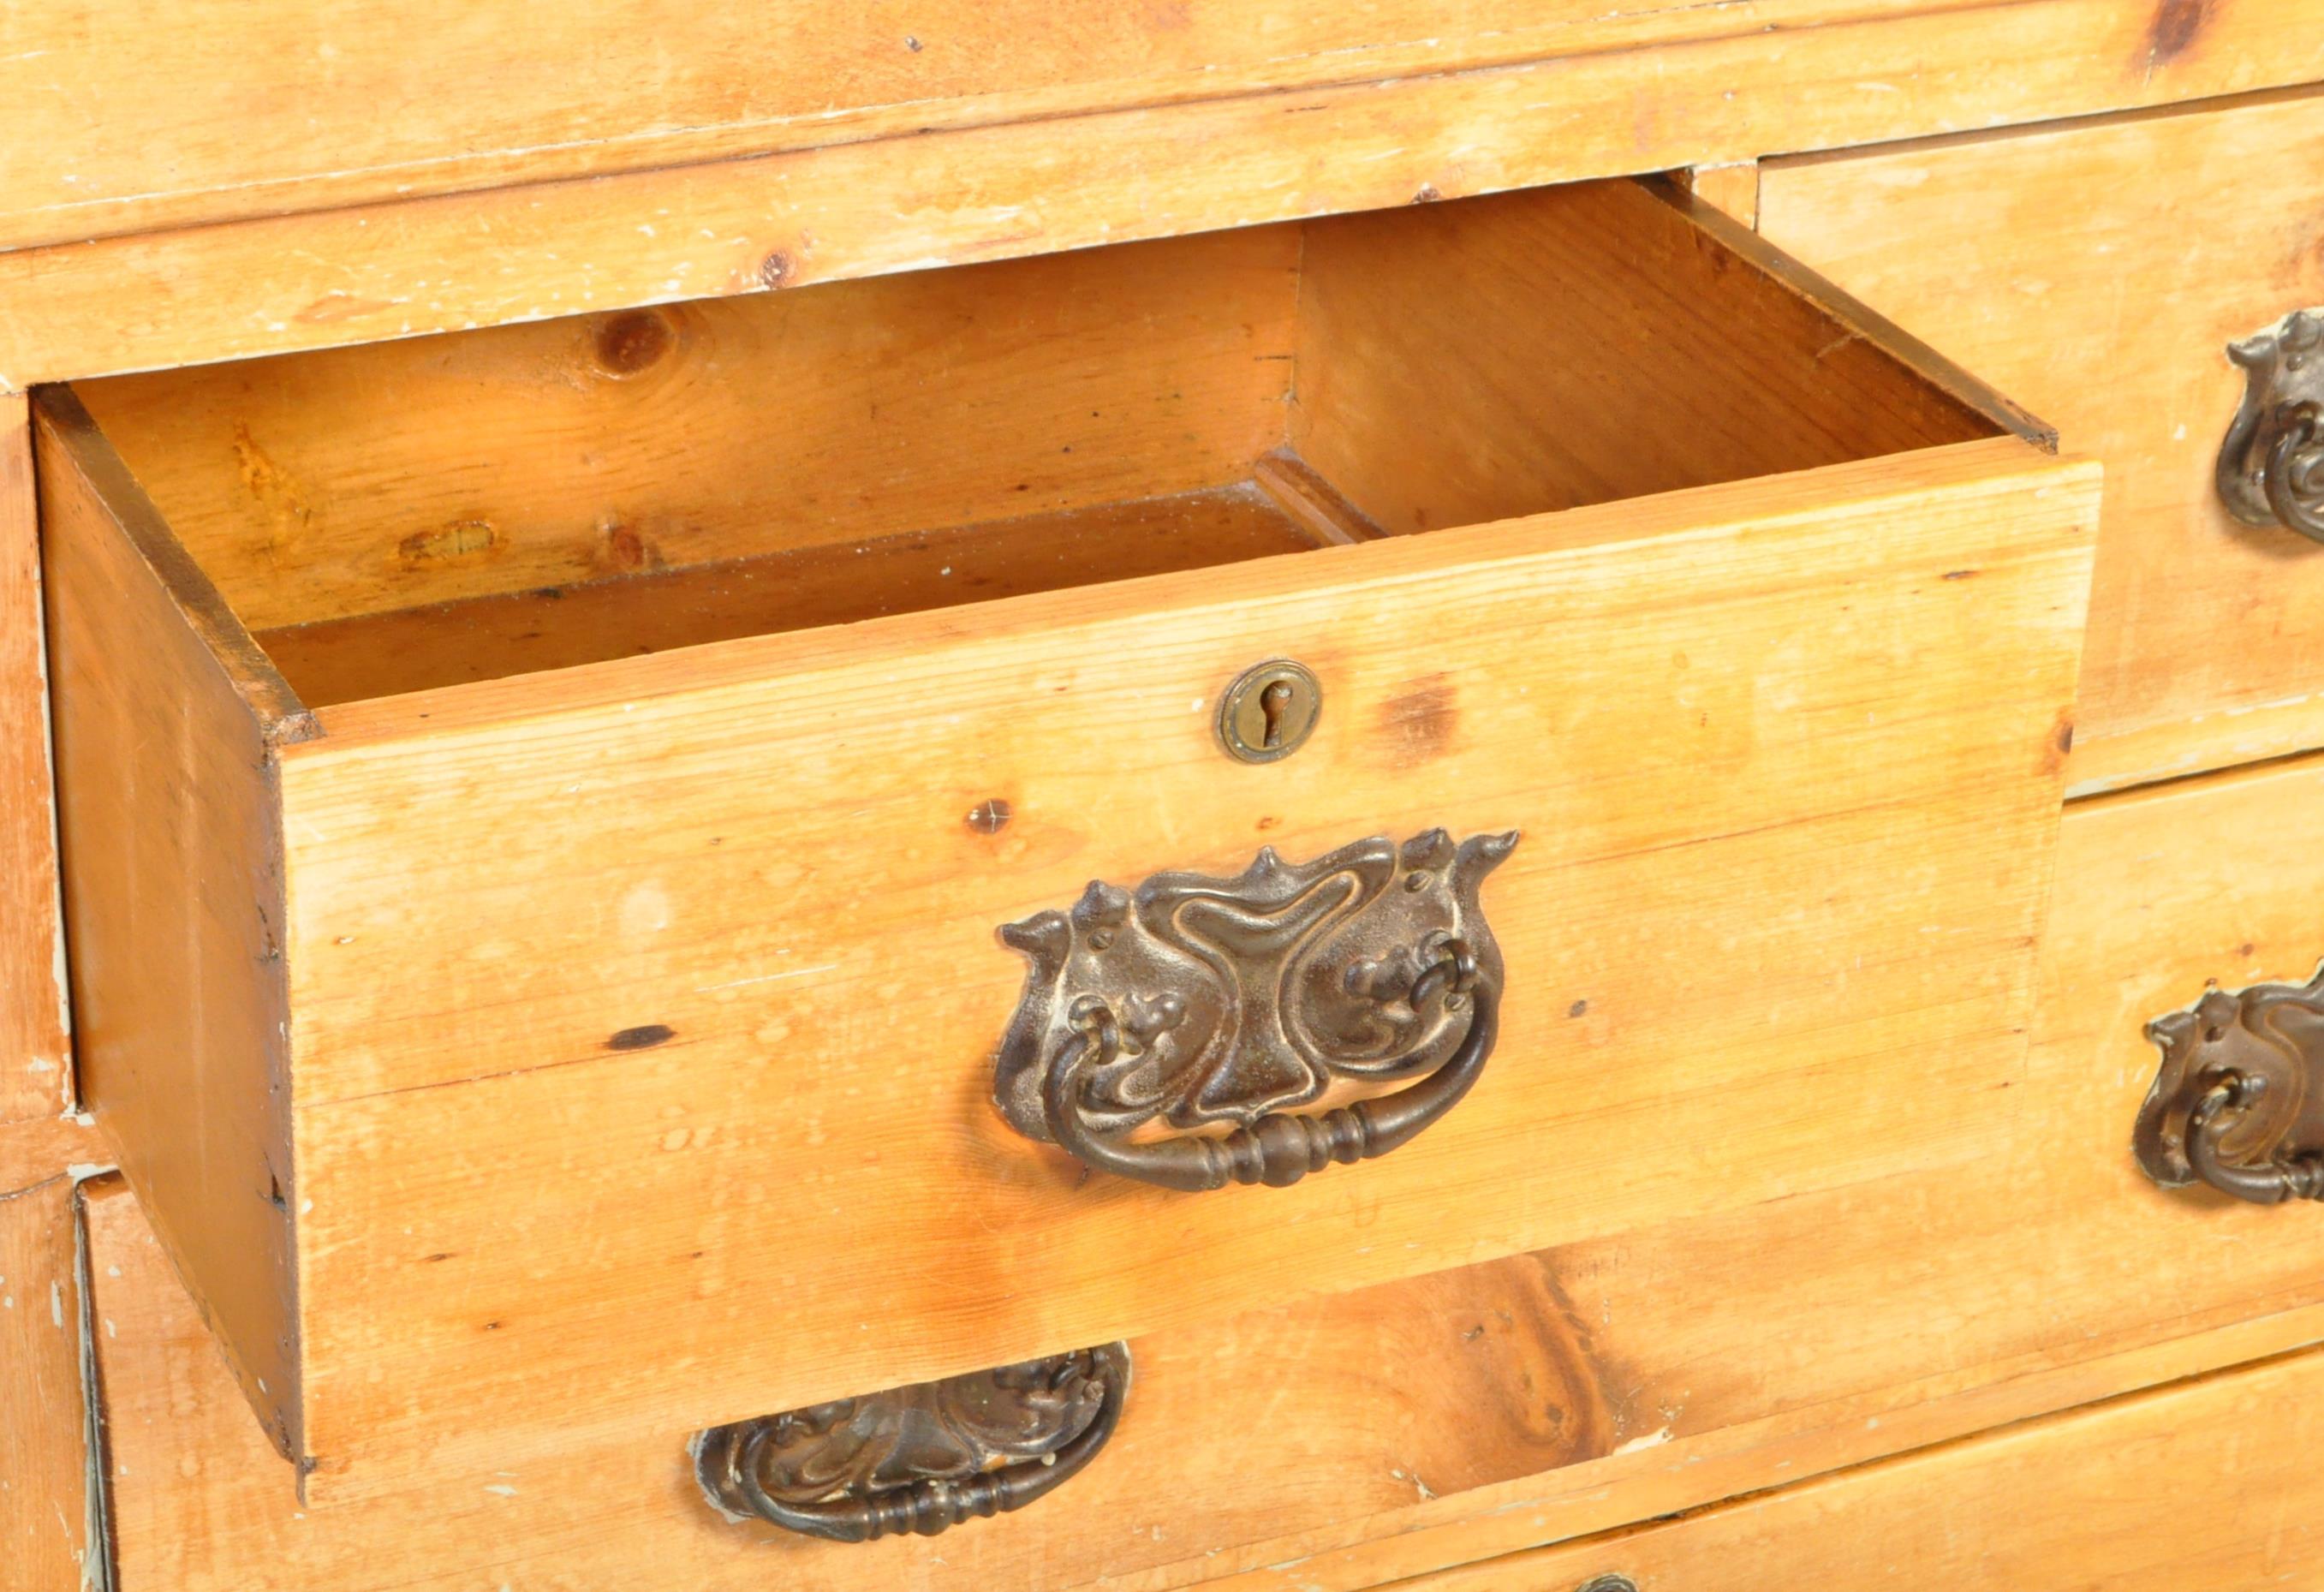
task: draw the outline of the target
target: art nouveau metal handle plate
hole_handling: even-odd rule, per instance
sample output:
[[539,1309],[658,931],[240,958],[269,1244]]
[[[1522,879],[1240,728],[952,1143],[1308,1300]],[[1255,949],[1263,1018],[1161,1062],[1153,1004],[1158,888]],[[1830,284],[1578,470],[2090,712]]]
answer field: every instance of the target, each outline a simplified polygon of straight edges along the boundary
[[1084,1468],[1105,1445],[1120,1419],[1131,1374],[1128,1346],[1118,1343],[715,1428],[697,1436],[694,1450],[696,1476],[712,1505],[733,1520],[759,1518],[790,1531],[840,1541],[863,1541],[901,1532],[935,1535],[967,1519],[1014,1511],[1047,1494]]
[[2324,346],[2324,310],[2302,310],[2245,340],[2228,345],[2228,356],[2246,373],[2246,392],[2223,443],[2217,467],[2218,493],[2236,520],[2255,526],[2283,526],[2324,541],[2324,364],[2318,357]]
[[[1286,1186],[1323,1167],[1379,1156],[1410,1141],[1456,1105],[1480,1074],[1495,1040],[1503,967],[1477,897],[1481,881],[1517,845],[1516,832],[1454,840],[1440,828],[1402,843],[1377,836],[1297,865],[1264,848],[1239,878],[1165,872],[1130,891],[1094,881],[1071,910],[1046,912],[1001,929],[1001,939],[1031,961],[1027,986],[1000,1051],[994,1098],[1005,1119],[1030,1139],[1058,1144],[1092,1167],[1171,1189],[1207,1191],[1232,1182]],[[1307,1115],[1293,1115],[1338,1084],[1400,1083],[1403,1089]]]
[[2133,1144],[2141,1169],[2165,1189],[2200,1181],[2241,1199],[2262,1204],[2324,1198],[2324,968],[2307,986],[2260,985],[2237,992],[2209,990],[2190,1009],[2152,1021],[2144,1030],[2163,1053],[2161,1069],[2137,1118]]

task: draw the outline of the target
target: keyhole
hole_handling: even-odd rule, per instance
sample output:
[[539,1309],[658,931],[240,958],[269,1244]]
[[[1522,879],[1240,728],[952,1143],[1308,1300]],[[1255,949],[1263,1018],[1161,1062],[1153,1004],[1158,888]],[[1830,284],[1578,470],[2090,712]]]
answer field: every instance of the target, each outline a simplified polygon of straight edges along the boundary
[[1262,746],[1267,749],[1277,749],[1281,745],[1284,717],[1290,708],[1295,693],[1293,686],[1287,681],[1277,680],[1265,687],[1261,693],[1259,705],[1264,717],[1265,727]]

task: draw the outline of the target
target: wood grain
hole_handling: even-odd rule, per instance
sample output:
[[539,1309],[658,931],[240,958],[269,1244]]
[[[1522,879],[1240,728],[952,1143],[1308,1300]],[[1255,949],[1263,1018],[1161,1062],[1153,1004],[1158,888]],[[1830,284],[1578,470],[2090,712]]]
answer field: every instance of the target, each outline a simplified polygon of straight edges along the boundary
[[282,946],[284,918],[274,744],[306,728],[282,685],[65,392],[42,394],[36,423],[56,703],[60,835],[82,1091],[132,1180],[149,1199],[261,1408],[277,1412],[276,1442],[293,1453],[297,1378],[290,1204],[295,1186],[290,1157]]
[[[1755,0],[1737,15],[1708,15],[1673,0],[1473,0],[1453,11],[1406,0],[1351,11],[1314,0],[1278,0],[1263,10],[1213,0],[1142,9],[1086,0],[856,5],[825,0],[711,15],[662,0],[590,0],[516,25],[509,16],[443,6],[341,5],[325,14],[273,0],[237,4],[231,48],[194,30],[164,28],[119,0],[96,0],[62,14],[14,18],[0,42],[0,94],[50,109],[42,153],[0,153],[0,248],[573,175],[654,167],[1086,111],[1471,68],[1545,54],[1634,49],[1747,30],[1904,10],[1914,0]],[[456,92],[432,68],[453,59],[492,93]],[[410,49],[415,29],[432,42],[424,54]]]
[[[1206,1582],[1235,1592],[1350,1591],[1590,1533],[2324,1340],[2324,1239],[2298,1216],[2149,1186],[2127,1154],[2128,1127],[2156,1061],[2140,1024],[2219,982],[2305,976],[2319,950],[2311,903],[2324,889],[2324,863],[2305,838],[2324,817],[2324,758],[2079,804],[2065,814],[2034,1053],[1980,1159],[1139,1338],[1132,1411],[1110,1456],[1047,1504],[935,1539],[845,1549],[736,1535],[703,1515],[677,1464],[680,1432],[638,1431],[321,1511],[303,1511],[125,1197],[91,1213],[119,1478],[115,1495],[125,1592],[466,1587],[490,1574],[545,1592],[668,1578],[715,1592],[764,1586],[770,1564],[802,1592],[1089,1585],[1146,1592]],[[2230,1454],[2146,1473],[2277,1481],[2268,1445],[2247,1440]],[[2193,1530],[2209,1513],[2163,1512],[2185,1550],[2266,1541],[2264,1531]],[[2038,1504],[2098,1462],[2076,1453],[2012,1484]],[[2073,1501],[2024,1519],[2061,1537],[2091,1511]],[[2240,1402],[2255,1414],[2315,1403],[2306,1393]],[[1705,1543],[1686,1573],[1711,1575],[1724,1560]],[[1633,1559],[1591,1568],[1640,1569],[1672,1560]],[[1780,1578],[1750,1558],[1749,1587]]]
[[[2079,611],[2091,472],[1999,438],[1860,466],[1170,576],[318,710],[325,736],[283,751],[305,1391],[313,1494],[396,1485],[424,1450],[436,1465],[646,1422],[679,1427],[972,1366],[1975,1153],[2021,1056]],[[989,1109],[990,1053],[1022,978],[993,928],[1105,879],[1240,867],[1262,841],[1301,857],[1351,838],[1434,826],[1528,832],[1488,902],[1513,975],[1498,1064],[1456,1115],[1397,1156],[1286,1190],[1199,1199],[1083,1180],[1073,1163],[1011,1136]],[[1299,758],[1242,775],[1222,764],[1209,737],[1211,697],[1246,663],[1281,652],[1309,662],[1335,706]],[[1620,1169],[1674,1141],[1696,1145],[1688,1177],[1634,1179]],[[995,795],[1015,813],[998,837],[964,820]],[[1804,1110],[1803,1088],[1830,1074],[1851,1086]],[[669,1040],[635,1050],[613,1036],[649,1026]],[[539,1392],[588,1384],[585,1411]],[[1443,706],[1406,734],[1411,696]]]
[[1266,228],[767,295],[88,384],[77,389],[183,542],[254,630],[818,547],[1213,488],[1247,480],[1254,459],[1282,441],[1299,237],[1293,229]]
[[1762,230],[2061,425],[2070,444],[2102,454],[2107,465],[2107,505],[2071,774],[2077,791],[2092,791],[2297,751],[2324,742],[2324,551],[2291,531],[2242,527],[2216,499],[2212,463],[2244,384],[2223,348],[2296,308],[2324,301],[2324,253],[2304,198],[2324,176],[2324,98],[2312,94],[1814,161],[1773,162],[1765,170]]
[[86,1177],[108,1167],[112,1152],[88,1115],[23,1119],[0,1125],[0,1194],[12,1193],[61,1175]]
[[2249,1592],[2310,1582],[2324,1561],[2323,1487],[2310,1459],[2324,1432],[2324,1354],[2314,1351],[1855,1471],[1599,1541],[1566,1546],[1410,1583],[1410,1592],[1565,1592],[1600,1573],[1620,1571],[1645,1591],[1754,1592],[1775,1585],[1806,1585],[1945,1592],[1962,1586],[2071,1587],[2089,1592],[2158,1592],[2199,1585],[2208,1592]]
[[1756,160],[1724,164],[1698,167],[1683,175],[1688,187],[1707,202],[1734,218],[1742,227],[1757,229],[1759,173]]
[[1210,568],[1315,546],[1321,539],[1249,484],[929,532],[909,532],[656,572],[262,631],[255,638],[305,702],[318,707],[734,639],[1186,569]]
[[1992,434],[2018,419],[1985,393],[1987,413],[1899,366],[1895,339],[1789,286],[1721,238],[1709,240],[1686,196],[1611,181],[1309,223],[1303,252],[1290,440],[1294,449],[1371,520],[1394,533],[1465,524],[1837,463]]
[[[2195,11],[2200,27],[2157,26],[2187,12],[2183,0],[2012,0],[1928,6],[1916,0],[1803,0],[1804,4],[1669,7],[1657,21],[1622,16],[1580,26],[1564,54],[1525,39],[1522,23],[1474,56],[1425,48],[1316,58],[1347,80],[1140,108],[1100,110],[502,190],[241,219],[160,232],[0,252],[0,387],[626,307],[1160,236],[1617,173],[1665,169],[2158,103],[2324,78],[2324,42],[2301,0],[2252,0]],[[367,139],[428,124],[476,97],[440,95],[431,83],[428,116],[383,114],[409,97],[353,97]],[[1425,38],[1459,37],[1438,7],[1302,9],[1329,29],[1359,16],[1397,24],[1425,14]],[[589,102],[527,30],[512,46],[556,73],[551,100],[559,117]],[[416,178],[393,168],[313,190],[327,204]],[[251,96],[235,96],[236,152],[307,146],[250,135]],[[1464,10],[1488,33],[1533,6]],[[237,61],[283,61],[235,32]],[[108,150],[155,147],[102,122]],[[153,78],[113,69],[104,80],[142,93]],[[43,143],[40,171],[67,171]],[[1135,25],[1115,48],[1138,60]],[[572,158],[594,170],[586,135]],[[499,180],[490,155],[475,180]]]
[[0,1122],[55,1115],[74,1097],[63,973],[64,951],[59,899],[37,522],[28,403],[21,397],[0,396]]
[[81,1592],[89,1547],[80,1291],[77,1277],[74,1183],[60,1172],[24,1189],[0,1193],[0,1556],[10,1587],[27,1592]]

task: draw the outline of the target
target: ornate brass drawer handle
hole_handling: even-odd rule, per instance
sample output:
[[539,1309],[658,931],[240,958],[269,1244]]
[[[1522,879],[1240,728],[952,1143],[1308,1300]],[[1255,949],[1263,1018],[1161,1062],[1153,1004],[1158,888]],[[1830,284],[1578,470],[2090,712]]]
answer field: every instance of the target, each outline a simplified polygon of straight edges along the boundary
[[932,1536],[966,1520],[1014,1511],[1052,1491],[1086,1467],[1109,1440],[1120,1418],[1131,1374],[1128,1347],[1118,1343],[710,1429],[695,1439],[696,1475],[711,1504],[732,1519],[759,1518],[790,1531],[839,1541],[863,1541],[908,1532]]
[[2217,467],[2217,490],[2229,511],[2239,522],[2256,526],[2284,526],[2324,541],[2324,366],[2317,358],[2324,345],[2324,310],[2302,310],[2245,340],[2229,345],[2227,354],[2246,374],[2246,392],[2223,443]]
[[2200,1181],[2245,1201],[2272,1205],[2296,1199],[2324,1199],[2324,1090],[2316,1087],[2324,1071],[2324,968],[2307,986],[2260,985],[2237,992],[2209,990],[2191,1009],[2156,1019],[2144,1031],[2163,1053],[2161,1069],[2138,1115],[2133,1144],[2140,1167],[2163,1188],[2176,1188]]
[[[1131,892],[1094,881],[1070,912],[1048,911],[1001,929],[1001,939],[1031,961],[1027,987],[1000,1051],[994,1100],[1007,1121],[1030,1138],[1060,1145],[1091,1167],[1176,1189],[1208,1191],[1232,1182],[1286,1186],[1335,1162],[1348,1165],[1406,1144],[1464,1097],[1489,1060],[1496,1034],[1503,967],[1477,898],[1480,881],[1516,847],[1517,834],[1478,835],[1458,844],[1438,828],[1402,844],[1377,836],[1297,865],[1264,848],[1241,876],[1226,880],[1186,873],[1157,874]],[[1290,1109],[1316,1101],[1334,1082],[1383,1083],[1412,1079],[1403,1090],[1302,1117]],[[1157,1122],[1178,1136],[1139,1137]]]

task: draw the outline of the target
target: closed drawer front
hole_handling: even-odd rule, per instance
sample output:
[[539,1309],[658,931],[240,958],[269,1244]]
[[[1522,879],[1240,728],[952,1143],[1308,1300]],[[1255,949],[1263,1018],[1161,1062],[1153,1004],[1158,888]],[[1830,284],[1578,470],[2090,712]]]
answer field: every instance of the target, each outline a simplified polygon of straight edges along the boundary
[[[2006,406],[1675,196],[1620,182],[101,384],[44,397],[42,440],[73,967],[90,1097],[266,1422],[319,1500],[560,1451],[583,1437],[711,1425],[1554,1245],[1719,1217],[1987,1153],[1998,1095],[2020,1075],[2087,571],[2096,472],[2028,447]],[[1304,665],[1321,713],[1292,751],[1247,712],[1252,762],[1222,750],[1222,702],[1243,671],[1277,658]],[[1393,1084],[1438,1094],[1468,1093],[1414,1137],[1377,1101],[1311,1129],[1252,1117]],[[1235,1170],[1298,1186],[1191,1193],[1139,1180],[1154,1163],[1224,1165],[1185,1137],[1242,1122]],[[1309,696],[1260,700],[1305,733]]]
[[1757,214],[1765,235],[2057,423],[2070,449],[2098,452],[2107,462],[2104,528],[2093,592],[2071,777],[2077,789],[2102,789],[2324,745],[2324,546],[2285,523],[2245,524],[2221,496],[2215,468],[2248,383],[2229,350],[2297,311],[2324,305],[2324,270],[2308,198],[2324,178],[2324,97],[2302,95],[1767,164]]
[[2324,1353],[2310,1353],[1860,1470],[1612,1539],[1565,1547],[1408,1583],[1415,1592],[1740,1592],[1793,1584],[1948,1592],[1962,1586],[2072,1587],[2091,1592],[2235,1592],[2311,1584],[2324,1558],[2323,1488],[2310,1458],[2324,1429]]
[[[2077,805],[2063,819],[2034,1050],[2010,1088],[1978,1094],[1990,1142],[1984,1156],[1139,1337],[1120,1428],[1090,1468],[1037,1506],[931,1539],[842,1546],[718,1519],[693,1486],[679,1426],[574,1438],[559,1453],[512,1447],[493,1464],[330,1507],[302,1510],[131,1196],[116,1186],[89,1202],[94,1349],[107,1406],[114,1525],[124,1590],[289,1587],[338,1592],[404,1586],[419,1564],[454,1587],[492,1573],[525,1588],[593,1587],[663,1572],[705,1588],[762,1585],[769,1570],[815,1592],[1084,1586],[1109,1576],[1272,1592],[1292,1586],[1347,1592],[1621,1526],[2324,1341],[2324,1217],[2313,1203],[2261,1208],[2200,1187],[2157,1188],[2132,1154],[2133,1134],[2161,1060],[2145,1027],[2224,989],[2298,978],[2316,961],[2324,865],[2308,838],[2324,820],[2324,762],[2311,760]],[[2169,1511],[2172,1546],[2294,1569],[2303,1549],[2263,1529],[2299,1444],[2254,1429],[2192,1479],[2254,1477],[2233,1512]],[[1681,1537],[1655,1555],[1560,1549],[1560,1574],[1718,1569],[1726,1549]],[[2043,1527],[2039,1500],[2080,1473],[2062,1459],[2024,1498],[2032,1544],[2089,1523],[2080,1503]],[[2311,1401],[2295,1389],[2254,1411],[2273,1421]],[[1917,1573],[1923,1555],[1897,1551],[1894,1574]],[[1880,1469],[1832,1484],[1845,1498]]]

